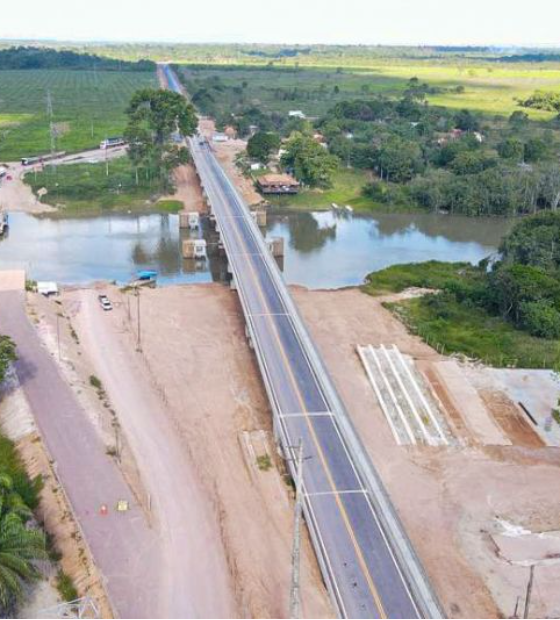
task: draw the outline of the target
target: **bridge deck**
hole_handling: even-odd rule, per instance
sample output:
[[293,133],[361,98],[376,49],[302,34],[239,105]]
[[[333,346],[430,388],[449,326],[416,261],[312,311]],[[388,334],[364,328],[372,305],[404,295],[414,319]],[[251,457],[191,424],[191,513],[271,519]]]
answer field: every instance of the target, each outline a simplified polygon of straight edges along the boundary
[[[302,439],[305,459],[303,476],[304,506],[306,518],[326,582],[342,616],[358,618],[415,618],[423,616],[388,535],[341,432],[339,415],[341,406],[322,364],[317,362],[317,351],[310,352],[308,337],[279,270],[245,204],[215,157],[209,144],[198,138],[190,138],[189,145],[198,173],[216,219],[233,273],[244,312],[285,452],[294,457],[289,465],[293,469],[296,447]],[[170,87],[178,91],[177,79],[167,66],[166,71]]]
[[415,618],[419,614],[392,551],[378,522],[367,494],[339,430],[336,418],[301,342],[292,316],[283,299],[287,292],[278,289],[278,279],[273,277],[268,250],[255,231],[251,216],[206,143],[191,139],[191,150],[204,187],[217,220],[258,354],[265,381],[281,424],[286,447],[295,446],[302,439],[305,459],[303,481],[308,513],[315,528],[315,536],[322,551],[329,580],[342,614],[349,617],[390,617]]

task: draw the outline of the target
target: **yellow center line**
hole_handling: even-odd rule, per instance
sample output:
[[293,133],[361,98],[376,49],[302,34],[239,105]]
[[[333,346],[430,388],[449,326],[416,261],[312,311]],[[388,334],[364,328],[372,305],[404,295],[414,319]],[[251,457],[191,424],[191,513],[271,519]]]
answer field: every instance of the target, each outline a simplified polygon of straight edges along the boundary
[[[371,592],[382,618],[387,618],[380,596],[371,576],[361,549],[358,543],[345,507],[340,497],[336,492],[337,488],[325,456],[309,416],[305,416],[305,418],[329,483],[334,492],[334,497],[350,537],[361,567]],[[284,346],[282,342],[276,324],[268,314],[266,318],[271,325],[286,369],[303,412],[308,411],[302,394],[292,369]],[[271,311],[257,276],[252,260],[249,260],[251,275],[264,306]],[[234,225],[234,233],[241,244],[246,247],[245,242]],[[226,198],[225,205],[229,204]]]

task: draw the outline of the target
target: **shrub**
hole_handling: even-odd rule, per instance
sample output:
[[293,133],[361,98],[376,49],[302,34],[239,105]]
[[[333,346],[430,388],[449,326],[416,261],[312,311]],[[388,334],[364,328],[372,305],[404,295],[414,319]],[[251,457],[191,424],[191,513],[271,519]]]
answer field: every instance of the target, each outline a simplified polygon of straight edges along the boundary
[[541,300],[539,301],[524,302],[520,306],[521,326],[533,336],[550,339],[555,339],[560,338],[560,313],[549,300]]

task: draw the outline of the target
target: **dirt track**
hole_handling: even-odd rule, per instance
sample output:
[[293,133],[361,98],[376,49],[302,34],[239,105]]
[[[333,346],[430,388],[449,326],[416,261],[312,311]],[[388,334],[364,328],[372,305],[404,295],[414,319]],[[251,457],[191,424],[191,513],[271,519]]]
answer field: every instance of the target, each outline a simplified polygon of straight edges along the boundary
[[[198,477],[193,470],[188,452],[178,439],[176,429],[167,415],[165,405],[142,358],[126,338],[122,339],[124,307],[110,316],[100,309],[95,290],[84,290],[70,297],[80,303],[74,324],[81,341],[103,384],[134,454],[148,495],[163,557],[163,586],[160,594],[163,616],[187,615],[193,617],[227,617],[237,614],[232,587],[220,539],[219,527],[210,503],[205,496]],[[178,588],[177,576],[183,585]]]

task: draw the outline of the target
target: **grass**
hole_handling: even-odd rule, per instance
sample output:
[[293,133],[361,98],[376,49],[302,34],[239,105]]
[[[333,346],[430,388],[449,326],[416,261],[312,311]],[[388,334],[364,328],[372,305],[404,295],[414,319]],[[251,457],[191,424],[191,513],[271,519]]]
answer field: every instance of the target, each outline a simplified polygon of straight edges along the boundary
[[157,85],[155,74],[138,72],[118,72],[50,70],[25,70],[21,71],[0,71],[0,161],[11,161],[21,157],[47,153],[50,149],[49,117],[47,113],[47,91],[52,95],[53,118],[58,134],[56,149],[70,152],[83,150],[98,145],[105,137],[122,134],[126,122],[125,110],[132,95],[138,88]]
[[73,581],[70,576],[65,573],[62,569],[59,569],[56,579],[56,586],[59,593],[62,599],[66,602],[71,602],[77,600],[79,596],[77,589]]
[[419,288],[442,289],[448,281],[455,279],[463,272],[471,266],[467,263],[458,262],[454,263],[435,261],[427,261],[429,262],[394,265],[380,271],[369,274],[363,287],[364,292],[374,295],[390,292],[400,292],[408,288]]
[[263,455],[261,455],[257,457],[257,466],[259,470],[264,471],[268,471],[272,466],[272,462],[270,456],[267,454]]
[[101,391],[104,389],[101,381],[98,377],[94,375],[90,375],[89,379],[90,385],[96,389],[96,390]]
[[461,304],[451,297],[440,295],[422,297],[385,305],[399,316],[412,332],[417,334],[430,345],[446,353],[462,354],[470,358],[479,359],[492,366],[501,367],[513,366],[527,368],[560,368],[560,341],[536,338],[516,329],[511,325],[499,317],[490,315],[482,309]]
[[176,214],[183,210],[184,206],[183,202],[179,200],[169,199],[164,199],[156,202],[155,207],[159,212],[165,213]]
[[[387,205],[383,205],[362,194],[362,190],[369,180],[367,171],[341,168],[332,177],[332,187],[327,189],[307,188],[302,189],[299,194],[287,197],[272,198],[271,202],[276,206],[285,206],[296,209],[307,210],[329,210],[333,202],[340,206],[351,205],[355,210],[364,212],[376,210],[387,211]],[[397,210],[392,206],[391,211]]]
[[[289,61],[276,67],[254,66],[253,59],[244,65],[238,63],[244,59],[238,58],[237,65],[211,64],[201,67],[186,66],[183,70],[188,80],[188,88],[192,91],[217,77],[225,89],[221,92],[219,105],[225,110],[239,105],[246,106],[256,105],[265,111],[287,114],[290,109],[300,109],[310,117],[322,115],[338,101],[359,98],[367,99],[382,95],[395,96],[403,92],[409,79],[414,77],[446,91],[427,97],[431,103],[452,108],[468,108],[489,115],[507,116],[519,108],[516,99],[527,97],[537,89],[560,92],[560,65],[556,63],[499,63],[483,62],[466,64],[462,57],[442,62],[437,59],[424,60],[370,57],[344,63],[327,65],[298,58],[299,68]],[[545,120],[554,117],[553,113],[536,110],[524,110],[535,120]],[[456,86],[464,86],[464,93],[451,92]],[[245,82],[246,86],[239,93],[232,90]]]
[[[137,186],[135,172],[129,158],[123,157],[110,161],[108,177],[105,163],[64,165],[55,167],[47,165],[42,172],[28,173],[25,177],[25,182],[29,184],[35,193],[45,188],[48,192],[41,197],[41,201],[54,205],[71,212],[96,212],[100,210],[135,210],[151,208],[159,190],[157,185],[153,184],[142,175],[139,175]],[[164,204],[163,209],[177,208],[175,205]]]

